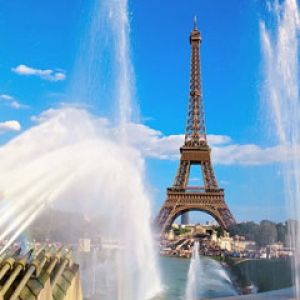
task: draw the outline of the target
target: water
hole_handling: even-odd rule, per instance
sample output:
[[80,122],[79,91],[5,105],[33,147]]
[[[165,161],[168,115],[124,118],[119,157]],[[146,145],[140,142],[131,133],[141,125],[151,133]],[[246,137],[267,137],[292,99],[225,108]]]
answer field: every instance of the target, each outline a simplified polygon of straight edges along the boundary
[[[69,88],[70,102],[77,102],[81,104],[90,105],[102,114],[109,111],[110,121],[112,122],[116,121],[121,127],[126,123],[136,119],[139,114],[134,98],[135,90],[135,80],[134,71],[131,59],[130,42],[130,27],[128,1],[126,0],[115,1],[103,0],[94,0],[84,6],[87,10],[82,19],[84,31],[80,41],[79,53],[75,62],[72,77],[72,83]],[[123,139],[127,132],[122,132],[119,137]]]
[[[266,112],[272,133],[275,137],[281,149],[282,165],[288,216],[291,218],[299,221],[300,217],[300,126],[299,69],[299,46],[300,24],[300,15],[297,0],[285,0],[281,4],[277,1],[269,4],[270,20],[262,21],[260,25],[261,40],[264,57],[265,92],[263,99]],[[300,247],[299,222],[298,225],[290,227],[290,241],[292,246],[296,249],[295,256],[295,283],[297,298],[300,298]]]
[[185,297],[186,299],[195,300],[199,299],[199,294],[201,287],[200,285],[202,280],[201,277],[202,270],[203,266],[201,260],[200,262],[199,247],[199,243],[195,242],[194,246],[191,260],[188,275],[187,285],[186,288]]
[[[73,211],[80,211],[87,219],[95,217],[102,221],[99,231],[103,240],[117,241],[120,247],[110,255],[97,257],[96,251],[91,257],[78,257],[82,266],[83,288],[85,297],[91,299],[123,300],[150,299],[160,291],[160,279],[150,229],[150,201],[144,181],[144,161],[139,152],[128,144],[126,137],[126,124],[131,121],[133,108],[132,102],[132,73],[129,46],[129,30],[127,1],[95,0],[90,16],[90,22],[75,66],[73,84],[70,88],[70,100],[81,104],[92,103],[101,108],[107,103],[113,104],[115,114],[110,118],[99,118],[89,113],[86,109],[69,106],[58,109],[50,109],[35,117],[36,125],[21,134],[0,148],[0,202],[1,216],[0,225],[1,239],[7,239],[9,245],[33,222],[40,212],[50,207]],[[115,92],[102,99],[98,93],[108,82]],[[118,76],[108,77],[104,67],[108,62],[112,73]],[[106,44],[102,44],[104,36],[110,37]],[[101,297],[97,292],[97,284],[101,289]],[[90,237],[91,233],[86,229],[85,236]],[[68,231],[72,232],[76,227],[70,226]]]
[[159,275],[157,269],[150,229],[150,210],[149,199],[143,183],[143,160],[135,150],[124,145],[120,148],[113,135],[114,130],[103,126],[98,119],[94,119],[85,111],[70,108],[43,113],[43,122],[25,132],[0,149],[0,170],[1,212],[4,217],[0,221],[2,239],[11,236],[10,242],[33,220],[40,210],[50,205],[70,210],[79,210],[87,216],[98,214],[103,221],[101,230],[103,238],[118,240],[124,249],[118,252],[119,257],[118,261],[112,260],[107,263],[106,275],[111,272],[110,264],[114,264],[119,278],[114,278],[121,298],[104,298],[105,299],[147,299],[159,290]]
[[[186,289],[188,282],[188,277],[190,262],[191,260],[174,257],[159,257],[159,265],[161,270],[163,290],[151,300],[192,300],[186,297]],[[197,289],[201,297],[196,299],[209,298],[222,297],[236,295],[227,273],[220,264],[208,258],[201,257],[205,271],[198,280],[199,282],[203,282]],[[81,272],[90,272],[91,275],[83,278],[85,280],[92,277],[92,275],[95,270],[97,275],[94,282],[86,282],[85,284],[89,290],[88,295],[92,294],[93,286],[95,287],[95,292],[96,298],[86,296],[86,299],[102,299],[103,295],[103,290],[110,290],[111,295],[114,295],[114,286],[112,285],[113,279],[112,272],[108,274],[102,273],[107,267],[107,260],[99,253],[97,253],[98,264],[96,270],[90,269],[88,260],[95,259],[94,253],[86,254],[81,253],[81,257],[83,262],[81,265]]]
[[[204,257],[200,257],[200,266],[198,266],[200,275],[199,278],[195,277],[196,284],[191,287],[192,295],[193,299],[218,298],[217,297],[233,296],[237,295],[237,293],[226,270],[217,262],[211,259]],[[189,296],[188,292],[189,282],[188,282],[186,291],[188,296]],[[186,297],[185,299],[191,299]]]
[[[174,258],[161,257],[160,262],[163,275],[161,281],[150,228],[150,202],[144,180],[144,160],[138,150],[129,145],[127,127],[136,111],[134,106],[134,77],[130,54],[128,7],[127,1],[94,0],[86,30],[74,69],[73,80],[69,94],[70,101],[79,103],[83,107],[85,103],[95,105],[105,118],[96,117],[83,108],[68,107],[47,110],[36,117],[36,125],[26,131],[0,148],[0,239],[8,239],[8,246],[31,224],[40,212],[50,207],[79,211],[89,218],[97,217],[102,221],[100,230],[103,240],[117,241],[118,247],[113,251],[93,251],[89,254],[80,253],[76,256],[80,263],[85,299],[102,300],[186,299],[190,300],[223,296],[232,296],[236,294],[231,281],[223,267],[213,260],[199,256],[196,247],[191,261]],[[299,72],[298,68],[299,54],[298,48],[300,19],[296,0],[287,0],[281,5],[270,6],[277,28],[275,32],[268,31],[266,23],[261,22],[261,33],[265,59],[267,107],[283,152],[285,180],[289,212],[295,212],[294,217],[300,216],[300,160],[299,151],[300,139]],[[299,271],[300,252],[297,252],[295,263],[297,293],[300,297]],[[296,248],[300,249],[300,237],[292,231]],[[108,117],[107,106],[113,112]],[[87,230],[86,237],[91,233]],[[164,288],[160,294],[162,284]]]
[[161,300],[178,299],[183,299],[185,291],[187,280],[187,276],[189,265],[190,260],[173,257],[160,257],[160,266],[162,274],[163,286],[164,288],[162,293],[158,299]]
[[237,294],[229,277],[227,273],[221,265],[215,261],[211,259],[204,257],[200,257],[199,252],[199,243],[195,241],[192,257],[190,263],[188,274],[185,295],[185,299],[192,300],[197,300],[208,297],[213,298],[223,296],[232,296]]
[[[209,258],[204,257],[200,257],[201,271],[197,272],[198,277],[191,274],[191,267],[196,261],[186,259],[171,257],[161,257],[160,264],[162,270],[164,290],[163,294],[158,298],[154,299],[161,300],[177,299],[183,300],[204,299],[229,296],[232,296],[237,294],[233,286],[226,270],[217,262]],[[195,277],[193,281],[196,285],[191,286],[191,277]]]

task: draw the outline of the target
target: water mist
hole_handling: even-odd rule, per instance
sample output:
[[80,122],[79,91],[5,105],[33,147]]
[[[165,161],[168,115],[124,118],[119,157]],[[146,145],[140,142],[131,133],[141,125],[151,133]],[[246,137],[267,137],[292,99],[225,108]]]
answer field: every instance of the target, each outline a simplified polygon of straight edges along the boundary
[[201,279],[201,268],[199,252],[199,243],[195,241],[192,256],[188,273],[188,279],[186,289],[185,299],[195,300],[199,300],[198,284]]
[[[72,85],[70,89],[70,98],[78,103],[91,103],[101,108],[112,102],[116,113],[111,119],[95,117],[82,108],[66,107],[59,109],[50,109],[40,114],[36,119],[37,124],[0,148],[0,208],[2,217],[0,221],[1,239],[9,239],[8,245],[12,243],[21,232],[25,230],[41,211],[53,205],[57,207],[81,212],[88,216],[98,215],[103,216],[102,239],[118,242],[119,249],[99,264],[95,253],[91,254],[91,265],[81,273],[85,282],[89,282],[88,274],[93,274],[93,286],[87,290],[84,283],[84,293],[91,299],[111,299],[138,300],[149,299],[159,292],[160,284],[150,227],[150,202],[144,182],[144,160],[138,151],[129,146],[126,140],[126,124],[131,121],[131,116],[134,109],[132,103],[132,70],[129,43],[129,26],[127,1],[96,0],[90,16],[90,24],[75,66]],[[100,98],[105,94],[100,86],[113,88],[108,98]],[[106,70],[104,66],[109,64],[113,76],[106,78]]]
[[210,298],[216,298],[222,296],[232,296],[237,295],[230,278],[227,273],[222,266],[217,262],[212,259],[199,255],[199,243],[195,241],[192,256],[188,273],[186,289],[184,299],[189,300],[196,300]]
[[268,26],[268,22],[261,22],[260,26],[261,40],[264,58],[265,93],[263,99],[272,132],[276,137],[276,139],[282,147],[283,172],[287,210],[289,217],[298,221],[298,225],[290,227],[290,236],[291,246],[295,248],[295,283],[297,299],[300,298],[300,237],[299,233],[300,209],[300,113],[299,90],[299,47],[300,25],[300,15],[298,5],[296,0],[285,0],[281,4],[277,1],[269,5],[270,15],[273,26]]

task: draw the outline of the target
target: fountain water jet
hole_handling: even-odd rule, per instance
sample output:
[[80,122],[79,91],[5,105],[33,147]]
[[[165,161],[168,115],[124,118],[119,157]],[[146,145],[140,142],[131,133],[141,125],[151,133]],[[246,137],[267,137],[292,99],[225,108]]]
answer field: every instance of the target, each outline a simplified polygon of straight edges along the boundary
[[[0,222],[0,230],[5,233],[2,237],[10,236],[8,246],[32,222],[40,210],[51,205],[67,210],[78,211],[88,216],[93,216],[99,213],[106,218],[102,230],[103,238],[117,241],[122,247],[98,266],[88,264],[87,269],[92,269],[92,276],[100,278],[97,283],[104,278],[107,283],[100,292],[94,284],[90,297],[98,299],[101,292],[101,299],[139,300],[150,299],[160,291],[160,282],[150,229],[150,202],[144,182],[144,160],[138,151],[130,146],[127,141],[126,124],[131,121],[133,110],[132,100],[133,80],[129,44],[129,29],[127,1],[95,0],[90,19],[90,25],[76,64],[71,88],[70,99],[83,104],[87,102],[102,107],[108,102],[115,105],[117,112],[112,120],[96,118],[85,110],[69,106],[61,109],[50,109],[36,118],[37,125],[29,129],[0,148],[0,204],[3,218]],[[108,70],[102,66],[109,64],[112,77],[106,76]],[[103,98],[107,85],[113,91]],[[95,255],[90,261],[95,264]],[[97,268],[102,270],[95,275]],[[82,276],[90,274],[83,271]]]
[[107,104],[114,104],[111,108],[113,111],[112,118],[119,124],[119,128],[123,127],[126,122],[138,117],[138,112],[134,98],[135,91],[134,86],[135,81],[134,76],[134,72],[131,60],[130,41],[129,35],[130,31],[128,4],[127,0],[114,1],[104,0],[93,0],[91,6],[90,12],[84,20],[84,24],[86,28],[80,43],[79,54],[75,62],[69,94],[71,100],[86,104],[90,104],[101,108],[101,113],[107,110]]
[[198,290],[198,284],[201,279],[201,265],[199,253],[199,242],[195,242],[193,250],[192,256],[188,273],[188,279],[186,288],[185,299],[193,300],[197,300],[199,299]]
[[189,300],[196,300],[210,298],[216,298],[222,296],[232,296],[237,295],[230,278],[227,273],[220,264],[213,260],[209,258],[203,257],[199,255],[199,242],[195,242],[194,245],[193,252],[189,268],[185,295],[184,299]]
[[300,224],[300,133],[299,70],[299,47],[300,25],[300,14],[297,2],[296,0],[285,0],[280,5],[278,1],[275,1],[273,7],[270,3],[269,7],[274,27],[269,28],[266,22],[261,21],[260,26],[261,40],[264,57],[265,94],[263,98],[272,131],[283,150],[282,154],[283,166],[282,164],[287,210],[289,217],[298,221],[298,225],[290,227],[290,239],[291,245],[295,250],[295,284],[297,300],[300,296]]
[[[43,114],[43,121],[0,148],[0,189],[2,196],[2,202],[8,202],[9,213],[15,218],[1,224],[1,231],[8,233],[18,233],[26,228],[40,210],[53,202],[56,207],[64,207],[64,209],[79,211],[87,215],[93,215],[99,213],[107,217],[103,230],[108,235],[102,237],[119,241],[123,248],[118,255],[119,259],[108,264],[107,272],[111,272],[112,263],[118,272],[118,278],[113,278],[121,289],[118,298],[111,297],[107,294],[105,299],[147,299],[155,294],[159,288],[159,280],[150,229],[150,204],[143,182],[144,161],[138,152],[130,147],[115,142],[117,131],[104,125],[85,111],[72,108],[56,110],[52,110]],[[28,187],[25,194],[20,193],[24,185]],[[17,236],[13,235],[11,242]]]

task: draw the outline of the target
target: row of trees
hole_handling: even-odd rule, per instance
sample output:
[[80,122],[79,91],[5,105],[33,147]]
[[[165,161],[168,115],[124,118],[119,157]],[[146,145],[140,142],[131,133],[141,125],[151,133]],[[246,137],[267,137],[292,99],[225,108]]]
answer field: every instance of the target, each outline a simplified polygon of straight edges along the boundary
[[231,236],[238,235],[245,236],[246,239],[255,241],[257,245],[261,246],[265,246],[277,242],[281,242],[287,246],[289,239],[288,240],[290,230],[296,230],[297,226],[295,221],[289,220],[284,223],[275,223],[271,221],[267,220],[263,220],[258,224],[254,222],[246,222],[233,225],[229,227],[229,232]]
[[[103,215],[92,218],[86,218],[82,214],[74,212],[68,212],[49,209],[38,217],[35,221],[27,230],[27,232],[31,238],[40,241],[47,239],[51,241],[59,241],[67,243],[72,243],[77,242],[79,238],[100,236],[105,235],[105,224],[108,222]],[[259,224],[254,222],[244,222],[230,226],[228,230],[231,236],[239,235],[244,237],[248,240],[254,240],[258,246],[265,246],[275,242],[281,242],[288,246],[289,241],[288,236],[291,229],[296,230],[296,222],[290,220],[283,223],[277,223],[267,220],[263,220]],[[175,234],[179,234],[186,233],[188,229],[180,228],[175,230]],[[221,227],[217,227],[218,235],[222,235],[223,231]]]

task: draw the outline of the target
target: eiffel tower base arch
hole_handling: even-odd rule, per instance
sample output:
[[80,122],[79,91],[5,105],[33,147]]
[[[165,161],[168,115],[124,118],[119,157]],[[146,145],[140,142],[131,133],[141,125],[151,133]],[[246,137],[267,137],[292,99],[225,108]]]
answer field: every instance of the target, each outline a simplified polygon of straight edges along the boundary
[[235,221],[230,211],[225,202],[224,197],[224,189],[219,189],[210,191],[206,191],[195,193],[191,193],[173,190],[170,188],[167,193],[167,198],[157,217],[155,221],[156,224],[159,228],[162,234],[169,230],[172,224],[177,217],[187,212],[192,211],[201,211],[206,213],[212,216],[218,223],[222,228],[226,230],[231,225],[235,223]]

